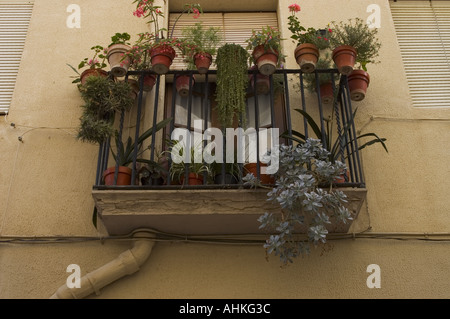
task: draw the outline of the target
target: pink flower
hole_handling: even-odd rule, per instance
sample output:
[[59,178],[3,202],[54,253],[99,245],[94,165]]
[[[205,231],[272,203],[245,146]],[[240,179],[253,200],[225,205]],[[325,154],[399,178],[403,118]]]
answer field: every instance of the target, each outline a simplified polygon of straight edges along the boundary
[[192,10],[194,14],[193,18],[196,19],[198,19],[200,15],[200,11],[196,8],[193,8]]
[[290,12],[299,12],[301,9],[299,5],[297,4],[293,4],[288,6]]

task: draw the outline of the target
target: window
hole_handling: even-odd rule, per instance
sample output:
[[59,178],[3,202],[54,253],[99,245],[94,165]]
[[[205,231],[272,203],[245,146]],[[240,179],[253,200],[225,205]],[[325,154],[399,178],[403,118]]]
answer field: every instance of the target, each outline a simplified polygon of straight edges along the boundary
[[0,1],[0,114],[4,114],[8,112],[12,97],[21,59],[33,7],[33,1]]
[[401,1],[391,2],[391,11],[404,64],[408,83],[414,107],[450,107],[450,1],[434,1]]

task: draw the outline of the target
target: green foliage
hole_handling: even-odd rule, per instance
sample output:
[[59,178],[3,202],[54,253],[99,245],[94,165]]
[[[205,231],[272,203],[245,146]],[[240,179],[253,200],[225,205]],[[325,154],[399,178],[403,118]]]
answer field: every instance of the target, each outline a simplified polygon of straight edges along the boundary
[[[253,50],[258,46],[262,45],[266,51],[272,51],[278,53],[278,59],[277,64],[279,65],[285,61],[285,57],[282,53],[282,49],[281,42],[283,40],[281,37],[281,32],[270,26],[267,26],[257,31],[252,29],[252,34],[250,38],[246,40],[247,45],[246,50]],[[253,61],[253,57],[250,57],[250,63],[254,63],[257,61]]]
[[85,85],[79,85],[79,91],[84,102],[83,109],[83,113],[80,119],[80,125],[77,136],[78,139],[84,142],[97,143],[101,143],[114,134],[113,124],[114,118],[114,113],[124,110],[128,110],[133,106],[134,102],[131,96],[131,88],[129,84],[125,82],[116,82],[104,77],[91,76],[87,78]]
[[[387,138],[380,138],[376,133],[367,133],[354,137],[350,140],[344,138],[350,131],[356,115],[357,109],[353,112],[352,120],[345,125],[340,136],[338,136],[333,142],[332,133],[332,127],[331,120],[327,121],[325,131],[321,130],[319,125],[315,122],[311,115],[300,109],[295,109],[295,111],[299,112],[307,121],[317,138],[321,140],[322,145],[329,151],[329,161],[333,163],[337,161],[341,156],[341,150],[344,149],[349,145],[353,143],[357,140],[370,137],[374,138],[362,144],[358,144],[358,150],[361,150],[368,146],[378,143],[382,145],[387,154],[388,151],[385,142]],[[297,131],[293,130],[292,135],[288,135],[286,131],[282,136],[299,143],[304,143],[306,139],[305,135]],[[348,157],[353,154],[354,151],[346,156]]]
[[[317,139],[308,139],[303,143],[293,146],[281,145],[279,151],[279,168],[276,174],[276,186],[268,192],[269,201],[280,207],[280,213],[266,213],[259,218],[260,228],[266,230],[271,234],[264,245],[268,255],[273,253],[280,258],[280,261],[284,264],[292,263],[294,258],[309,252],[310,245],[325,243],[328,232],[326,225],[331,223],[329,219],[334,218],[338,221],[345,223],[352,219],[352,215],[344,205],[347,197],[342,191],[331,189],[332,181],[347,169],[344,163],[337,161],[333,163],[329,161],[329,156],[328,152]],[[299,240],[296,234],[302,226],[307,228],[308,240]],[[250,174],[243,179],[251,185],[258,185],[254,175]],[[319,186],[328,183],[330,186],[328,190]]]
[[200,53],[207,53],[214,57],[217,51],[217,47],[222,40],[221,29],[214,27],[205,28],[202,23],[197,23],[193,26],[187,27],[183,29],[182,34],[185,41],[182,47],[182,53],[185,58],[185,61],[188,65],[190,70],[195,68],[194,62],[194,58],[195,54]]
[[[180,182],[185,175],[187,165],[189,169],[189,173],[193,173],[201,177],[206,172],[209,178],[211,175],[210,164],[203,163],[202,154],[202,141],[188,148],[186,144],[182,141],[168,141],[170,148],[169,154],[170,153],[172,159],[172,163],[170,168],[170,172],[171,180]],[[186,152],[190,152],[190,157],[188,162],[185,157]]]
[[311,27],[307,28],[301,25],[300,21],[298,19],[295,14],[295,12],[293,12],[288,18],[288,28],[291,32],[292,33],[291,37],[294,41],[298,45],[306,43],[313,43],[317,38],[317,31],[316,29]]
[[[121,143],[119,135],[117,131],[115,133],[115,141],[117,152],[112,151],[113,156],[115,161],[119,161],[119,166],[127,166],[133,162],[133,160],[135,145],[132,138],[128,136],[126,143]],[[153,126],[139,136],[137,142],[137,162],[145,163],[153,167],[156,163],[150,160],[143,159],[139,158],[146,150],[151,149],[152,145],[150,145],[145,149],[143,149],[143,143],[149,138],[153,135]],[[156,124],[155,129],[155,133],[162,129],[168,124],[169,124],[172,118],[167,118]]]
[[114,44],[121,44],[128,45],[131,43],[127,42],[131,39],[131,36],[127,33],[117,33],[111,37],[111,43],[109,46],[113,45]]
[[[104,47],[99,45],[98,45],[91,47],[93,54],[92,58],[87,58],[89,57],[84,58],[78,65],[78,71],[86,66],[89,66],[90,69],[103,69],[107,67],[107,65],[105,62],[106,58],[107,58]],[[78,75],[73,77],[76,79],[71,83],[77,83],[81,82],[80,75],[82,75],[78,72],[76,68],[69,64],[66,64]]]
[[219,118],[223,128],[232,127],[234,119],[242,120],[241,124],[244,128],[246,124],[246,93],[248,85],[248,67],[247,62],[249,55],[247,51],[241,46],[237,44],[226,44],[218,49],[216,60],[217,68],[217,82],[216,95],[217,107]]
[[[305,82],[305,87],[311,92],[316,92],[316,73],[306,73],[302,76]],[[329,53],[327,52],[324,56],[320,56],[316,64],[316,69],[328,69],[332,68],[332,61]],[[336,74],[331,75],[327,73],[318,73],[317,74],[319,86],[327,83],[331,83],[332,79],[336,82],[337,76]]]
[[366,65],[369,63],[378,63],[377,59],[381,45],[377,37],[378,29],[376,28],[369,28],[368,24],[360,18],[353,19],[349,19],[347,23],[341,22],[337,23],[332,21],[333,31],[331,35],[330,42],[333,47],[337,47],[341,45],[348,45],[354,47],[357,52],[356,62],[358,63],[363,70],[367,71]]

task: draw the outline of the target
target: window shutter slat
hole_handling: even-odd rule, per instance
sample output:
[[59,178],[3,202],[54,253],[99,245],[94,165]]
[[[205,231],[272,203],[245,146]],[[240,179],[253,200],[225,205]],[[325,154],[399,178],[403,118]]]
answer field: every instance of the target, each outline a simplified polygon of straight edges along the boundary
[[25,42],[32,13],[33,7],[33,1],[11,2],[2,2],[0,4],[0,113],[4,113],[8,111],[11,101],[18,72]]
[[450,2],[432,1],[410,1],[391,2],[391,11],[404,64],[413,104],[418,107],[450,107]]

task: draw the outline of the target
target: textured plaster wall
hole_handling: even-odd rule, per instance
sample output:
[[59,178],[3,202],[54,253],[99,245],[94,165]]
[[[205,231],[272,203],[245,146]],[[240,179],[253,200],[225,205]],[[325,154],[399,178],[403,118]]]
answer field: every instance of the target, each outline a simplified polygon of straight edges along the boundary
[[[0,236],[96,236],[105,234],[103,229],[96,230],[91,223],[93,204],[91,193],[96,168],[97,146],[78,142],[74,137],[80,114],[80,97],[70,78],[73,74],[66,63],[76,64],[90,54],[89,47],[98,44],[107,45],[111,34],[125,31],[133,35],[146,30],[146,25],[132,16],[133,2],[78,0],[82,13],[81,29],[66,28],[66,7],[75,1],[35,0],[35,6],[14,96],[9,116],[0,120]],[[266,262],[263,247],[183,243],[158,243],[149,259],[140,271],[103,289],[100,298],[429,298],[448,298],[450,260],[447,242],[399,241],[383,239],[357,239],[330,242],[326,252],[318,250],[287,268],[280,268],[276,256]],[[383,0],[302,0],[299,17],[302,24],[320,27],[334,20],[338,21],[356,17],[367,18],[366,7],[377,3],[381,9],[381,26],[379,36],[383,46],[380,53],[381,64],[368,66],[372,81],[365,101],[358,103],[357,127],[362,133],[374,132],[388,139],[389,155],[378,145],[364,150],[362,154],[368,193],[366,204],[351,229],[356,232],[371,226],[373,232],[450,232],[448,186],[450,147],[450,109],[420,109],[412,107],[388,2]],[[80,265],[83,275],[100,267],[131,246],[131,242],[97,242],[76,244],[0,245],[0,298],[49,298],[67,279],[66,267],[73,263]],[[285,38],[290,38],[286,23],[290,1],[280,0],[277,7],[266,0],[263,7],[278,10],[281,29]],[[374,263],[381,266],[382,289],[368,289],[366,266]],[[296,67],[293,57],[294,44],[287,39],[284,43],[290,69]],[[213,10],[239,10],[239,3],[230,2],[227,8],[214,7],[210,1],[202,1]]]

